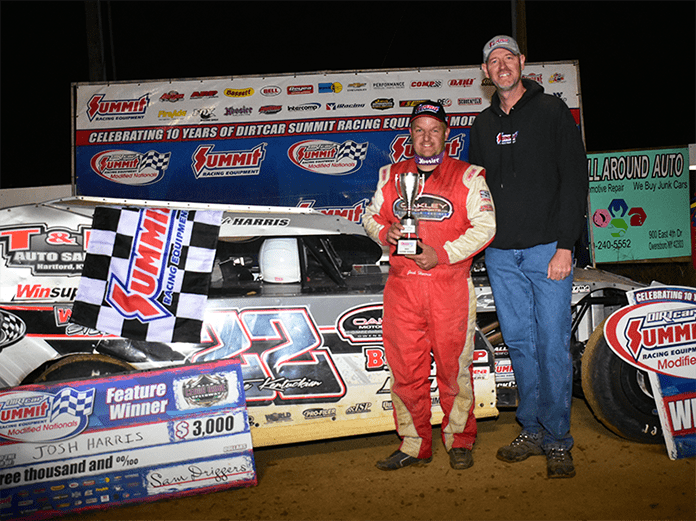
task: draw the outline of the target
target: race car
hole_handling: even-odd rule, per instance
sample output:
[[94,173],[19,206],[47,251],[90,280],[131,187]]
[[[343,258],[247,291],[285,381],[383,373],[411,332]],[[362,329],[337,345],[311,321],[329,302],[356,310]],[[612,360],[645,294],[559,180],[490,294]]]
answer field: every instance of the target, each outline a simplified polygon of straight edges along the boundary
[[[307,208],[186,204],[80,197],[0,209],[0,387],[97,376],[232,358],[241,361],[251,431],[255,447],[393,430],[390,381],[381,338],[382,294],[388,271],[387,257],[357,223]],[[106,334],[71,321],[72,306],[78,289],[95,206],[167,207],[175,210],[203,208],[223,211],[200,343],[165,343],[138,341]],[[602,335],[602,321],[626,302],[625,292],[641,285],[622,277],[590,268],[575,270],[573,292],[573,352],[575,363],[575,394],[584,396],[599,419],[617,434],[636,441],[662,443],[662,431],[646,375],[613,355]],[[472,272],[477,298],[478,324],[474,357],[475,413],[478,418],[496,417],[499,408],[517,406],[516,381],[497,322],[494,301],[482,260],[476,259]],[[438,424],[441,418],[433,361],[431,366],[432,422]]]

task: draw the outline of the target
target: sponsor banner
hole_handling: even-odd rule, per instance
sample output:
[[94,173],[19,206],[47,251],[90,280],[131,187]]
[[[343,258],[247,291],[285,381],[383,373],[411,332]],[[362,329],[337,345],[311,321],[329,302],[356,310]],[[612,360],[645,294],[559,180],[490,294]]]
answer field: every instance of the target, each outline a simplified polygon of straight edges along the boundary
[[689,210],[689,158],[688,147],[680,148],[595,154],[588,154],[588,167],[590,198],[590,225],[592,229],[592,254],[596,263],[630,261],[691,256],[691,236]]
[[629,305],[613,313],[606,321],[604,332],[608,345],[622,360],[648,373],[670,459],[696,456],[696,288],[654,285],[649,287],[628,292]]
[[[477,114],[487,107],[494,89],[477,66],[435,69],[316,73],[255,77],[221,78],[103,84],[75,84],[75,174],[77,195],[120,197],[131,199],[296,206],[310,201],[315,208],[346,212],[374,195],[379,167],[414,156],[408,132],[410,112],[418,102],[429,99],[441,101],[447,110],[451,130],[448,152],[452,157],[467,160],[470,130]],[[543,85],[546,92],[565,100],[580,125],[580,106],[577,67],[572,61],[526,65],[525,76]],[[351,216],[359,220],[362,216],[353,212]]]
[[210,363],[106,378],[13,388],[0,393],[0,519],[46,519],[55,515],[176,496],[257,484],[240,365],[233,361],[218,361]]

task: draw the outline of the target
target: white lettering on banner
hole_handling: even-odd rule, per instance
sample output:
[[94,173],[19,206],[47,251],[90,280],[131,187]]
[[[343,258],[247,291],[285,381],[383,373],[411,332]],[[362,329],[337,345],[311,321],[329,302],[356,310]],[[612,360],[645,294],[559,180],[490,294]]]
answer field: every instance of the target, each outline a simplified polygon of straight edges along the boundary
[[376,130],[380,130],[380,123],[379,119],[358,119],[354,120],[345,120],[339,121],[338,128],[337,130],[339,131]]
[[[109,417],[113,420],[119,420],[125,418],[136,418],[140,416],[147,416],[153,414],[160,414],[166,411],[169,400],[152,400],[152,398],[160,398],[167,394],[167,385],[164,383],[159,383],[140,387],[139,385],[122,389],[111,387],[106,391],[106,404],[114,404],[109,406]],[[136,403],[130,403],[136,400],[149,400]]]
[[237,126],[235,134],[238,137],[280,135],[284,134],[286,130],[286,123],[280,123],[278,124],[265,124],[243,125]]
[[164,129],[139,129],[141,130],[123,131],[95,132],[90,134],[88,139],[89,143],[123,142],[140,141],[161,141],[164,137]]
[[689,399],[672,401],[668,402],[668,406],[670,414],[673,430],[675,434],[679,431],[688,431],[696,429],[696,398],[691,398]]
[[322,121],[314,121],[294,122],[288,123],[288,134],[305,134],[329,132],[333,132],[336,121],[334,120],[326,120]]

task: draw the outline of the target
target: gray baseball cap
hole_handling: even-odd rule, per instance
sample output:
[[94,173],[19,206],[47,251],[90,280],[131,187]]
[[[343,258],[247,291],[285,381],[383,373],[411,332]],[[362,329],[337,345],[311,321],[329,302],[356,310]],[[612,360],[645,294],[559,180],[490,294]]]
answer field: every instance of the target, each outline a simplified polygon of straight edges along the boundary
[[486,43],[483,49],[483,63],[486,63],[492,51],[499,48],[503,48],[511,52],[516,55],[521,55],[517,42],[511,37],[504,35],[499,35],[494,37]]

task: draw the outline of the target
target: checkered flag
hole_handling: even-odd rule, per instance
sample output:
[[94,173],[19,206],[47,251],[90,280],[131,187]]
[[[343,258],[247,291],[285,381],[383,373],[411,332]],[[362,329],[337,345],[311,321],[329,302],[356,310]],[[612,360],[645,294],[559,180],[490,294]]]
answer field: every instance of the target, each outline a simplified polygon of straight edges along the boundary
[[52,421],[61,414],[66,413],[75,417],[83,417],[91,414],[93,408],[95,389],[90,389],[86,391],[78,391],[68,386],[55,396],[52,405],[50,419]]
[[149,168],[154,170],[160,172],[167,168],[168,166],[171,154],[170,152],[164,153],[160,153],[154,150],[152,150],[142,155],[141,164],[140,163],[139,172]]
[[199,343],[208,291],[222,215],[221,211],[194,211],[150,208],[145,209],[97,207],[93,217],[93,224],[82,274],[71,316],[71,322],[107,333],[131,339],[155,342],[180,342]]
[[356,143],[352,140],[348,140],[338,147],[337,152],[337,160],[347,157],[347,158],[360,161],[366,158],[369,143],[367,142],[360,144]]
[[22,320],[13,314],[0,310],[0,348],[6,347],[16,342],[24,337],[26,330],[26,326]]

